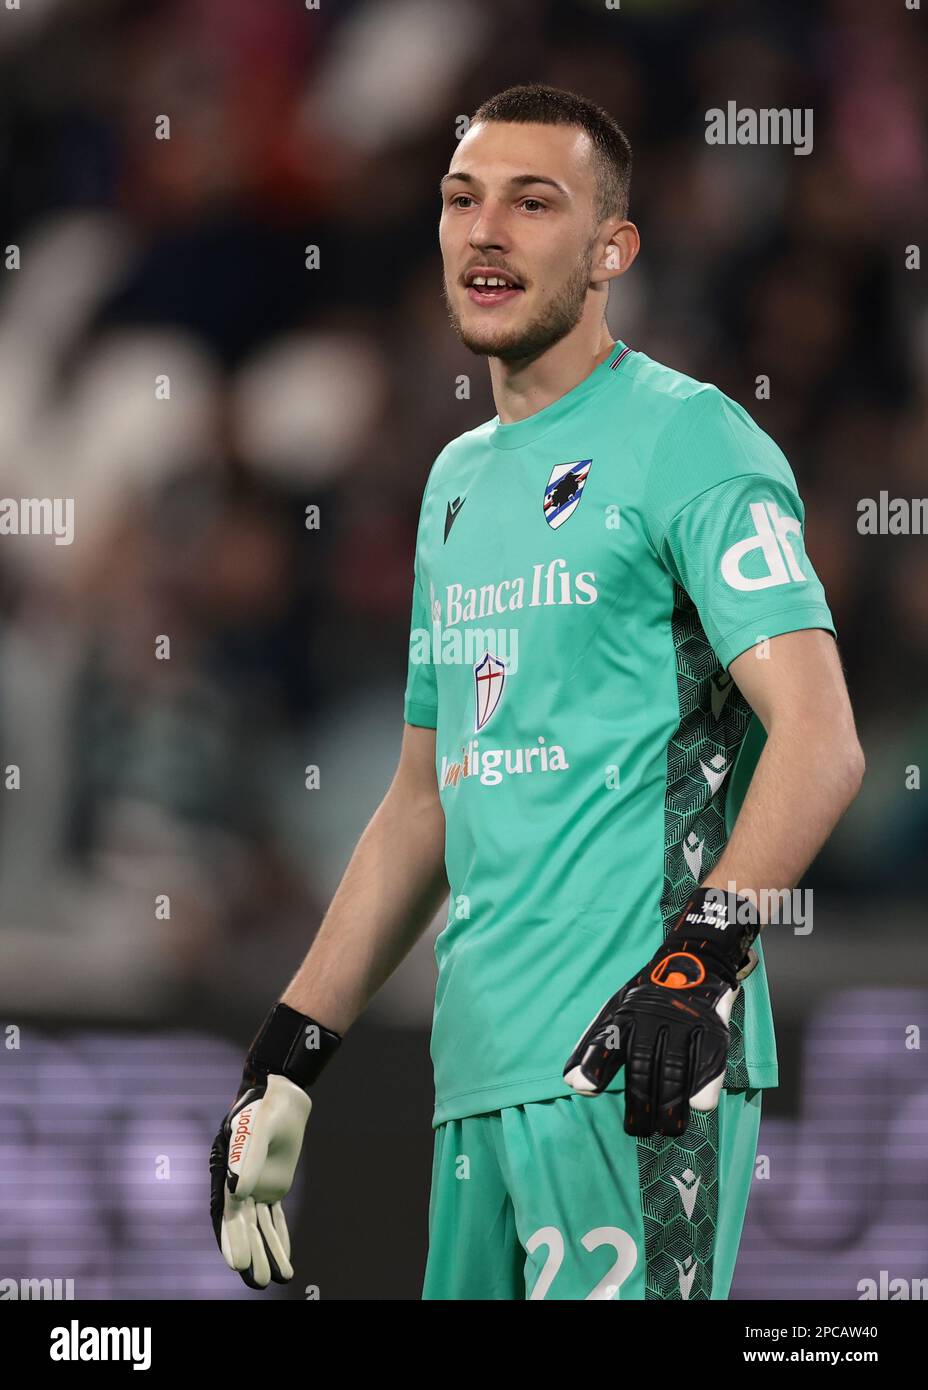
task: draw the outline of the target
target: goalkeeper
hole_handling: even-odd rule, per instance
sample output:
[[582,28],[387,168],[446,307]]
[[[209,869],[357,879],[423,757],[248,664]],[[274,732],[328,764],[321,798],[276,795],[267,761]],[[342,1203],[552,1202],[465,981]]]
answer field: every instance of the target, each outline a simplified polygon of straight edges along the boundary
[[[581,96],[533,85],[500,93],[477,111],[442,181],[441,243],[447,311],[463,345],[487,359],[498,415],[452,440],[435,459],[423,497],[416,544],[403,747],[394,780],[362,836],[308,955],[260,1031],[211,1155],[213,1227],[227,1262],[254,1288],[291,1278],[293,1266],[282,1205],[298,1158],[316,1079],[347,1030],[451,895],[437,949],[438,976],[431,1044],[436,1086],[428,1259],[422,1296],[431,1299],[727,1299],[753,1174],[763,1089],[777,1085],[777,1058],[760,931],[769,916],[764,894],[794,887],[857,791],[863,766],[825,594],[805,550],[803,506],[784,453],[729,396],[613,338],[604,319],[609,285],[633,263],[640,241],[627,213],[630,149],[614,119]],[[769,945],[783,952],[796,943],[783,931]]]

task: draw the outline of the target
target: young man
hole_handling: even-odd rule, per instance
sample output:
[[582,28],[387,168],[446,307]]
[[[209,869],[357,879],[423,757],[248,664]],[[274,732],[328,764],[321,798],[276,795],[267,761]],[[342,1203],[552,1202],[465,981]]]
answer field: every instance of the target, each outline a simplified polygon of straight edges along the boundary
[[625,135],[603,110],[569,93],[534,85],[505,91],[478,110],[442,181],[441,239],[447,307],[461,342],[488,361],[498,416],[452,441],[433,463],[418,529],[403,749],[394,781],[362,837],[308,957],[258,1035],[212,1155],[214,1227],[226,1260],[256,1288],[293,1275],[281,1200],[293,1179],[314,1080],[348,1027],[426,927],[450,886],[449,919],[437,942],[438,978],[432,1044],[437,1089],[426,1299],[726,1299],[752,1177],[763,1088],[777,1084],[776,1053],[759,931],[768,892],[795,886],[860,786],[863,763],[824,594],[803,547],[803,508],[785,456],[737,403],[612,338],[605,321],[608,284],[634,262],[640,237],[627,215],[631,155]]

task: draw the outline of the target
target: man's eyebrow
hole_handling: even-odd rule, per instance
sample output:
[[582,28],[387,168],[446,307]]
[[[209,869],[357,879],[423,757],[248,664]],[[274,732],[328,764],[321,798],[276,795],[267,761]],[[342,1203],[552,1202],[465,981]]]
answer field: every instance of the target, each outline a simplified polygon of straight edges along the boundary
[[[564,197],[569,197],[566,189],[555,180],[547,176],[530,174],[520,174],[512,177],[508,182],[511,187],[522,187],[530,185],[541,184],[552,187]],[[458,180],[471,184],[479,182],[473,175],[465,171],[447,172],[440,181],[439,189],[440,193],[448,181]]]

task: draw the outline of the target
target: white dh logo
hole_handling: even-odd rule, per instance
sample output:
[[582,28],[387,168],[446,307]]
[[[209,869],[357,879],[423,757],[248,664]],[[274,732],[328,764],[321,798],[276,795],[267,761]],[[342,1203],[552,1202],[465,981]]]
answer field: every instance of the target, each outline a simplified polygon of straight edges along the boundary
[[[749,504],[750,515],[755,527],[755,533],[730,547],[721,558],[721,573],[727,584],[734,589],[745,591],[762,589],[792,582],[802,583],[807,581],[798,564],[789,537],[801,533],[800,522],[793,517],[781,515],[774,502],[757,502]],[[744,556],[760,549],[769,573],[756,577],[748,577],[742,573],[741,562]]]

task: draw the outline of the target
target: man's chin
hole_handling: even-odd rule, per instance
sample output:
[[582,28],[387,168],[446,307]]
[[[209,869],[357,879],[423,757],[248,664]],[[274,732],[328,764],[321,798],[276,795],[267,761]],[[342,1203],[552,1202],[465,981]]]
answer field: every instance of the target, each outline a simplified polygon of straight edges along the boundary
[[458,335],[463,345],[474,354],[480,356],[491,356],[517,359],[522,355],[523,333],[509,333],[499,330],[473,330],[468,326],[461,325],[458,330]]
[[468,334],[460,334],[461,342],[471,353],[477,356],[499,356],[507,350],[507,343],[496,339],[491,339],[485,336],[475,336]]
[[507,326],[499,324],[464,322],[459,319],[454,320],[454,326],[461,343],[475,355],[496,358],[514,364],[523,364],[532,361],[564,338],[579,321],[580,310],[576,314],[551,315],[547,321],[542,320]]

